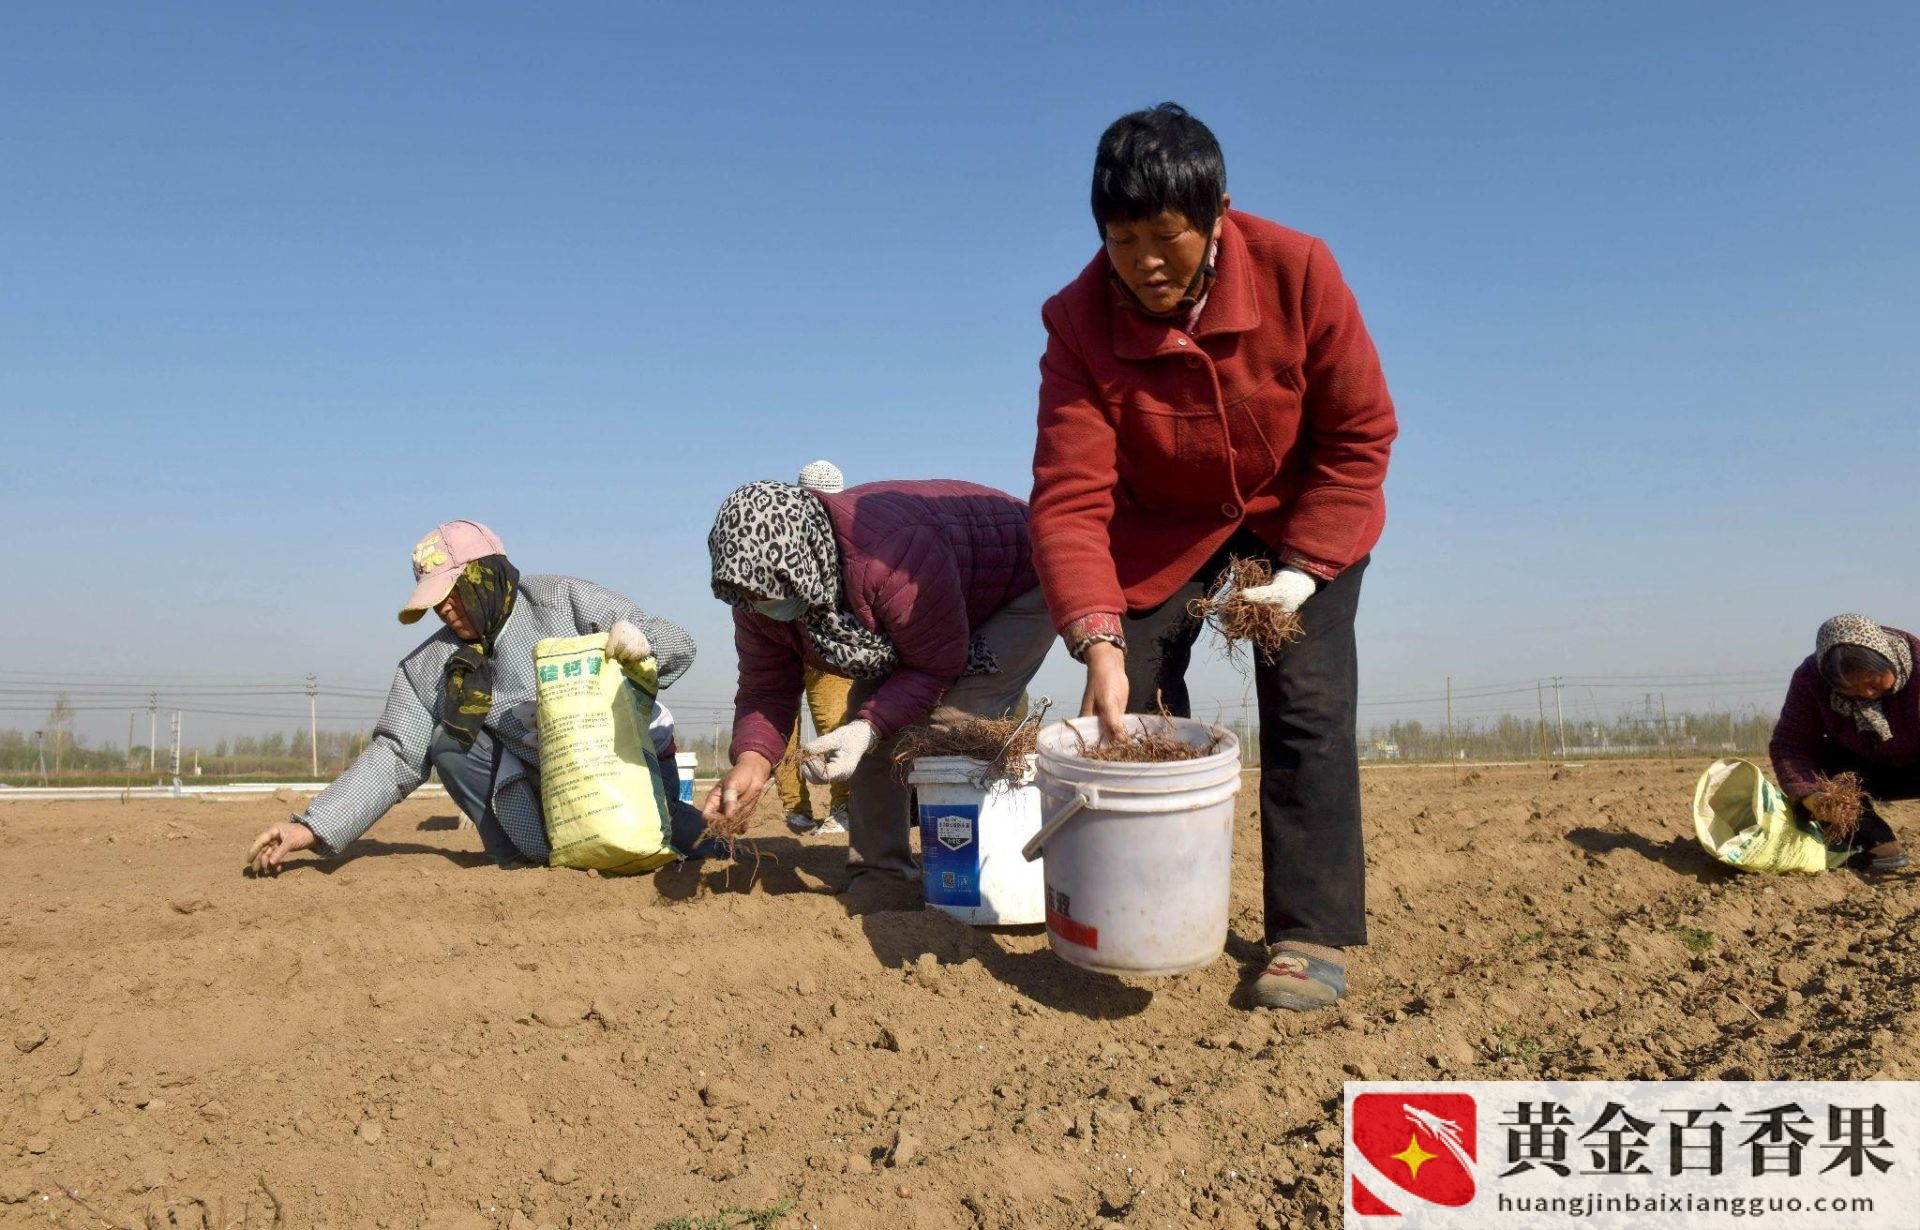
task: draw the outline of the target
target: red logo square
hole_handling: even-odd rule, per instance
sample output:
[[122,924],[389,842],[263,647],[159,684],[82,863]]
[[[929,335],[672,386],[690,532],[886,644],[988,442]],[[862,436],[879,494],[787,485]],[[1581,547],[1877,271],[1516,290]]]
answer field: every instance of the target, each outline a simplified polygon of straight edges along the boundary
[[1456,1208],[1470,1203],[1476,1194],[1474,1168],[1477,1157],[1477,1113],[1472,1095],[1423,1092],[1391,1093],[1368,1092],[1354,1097],[1349,1126],[1351,1142],[1362,1162],[1350,1176],[1354,1211],[1364,1215],[1399,1216],[1391,1200],[1405,1204],[1407,1196],[1418,1202]]

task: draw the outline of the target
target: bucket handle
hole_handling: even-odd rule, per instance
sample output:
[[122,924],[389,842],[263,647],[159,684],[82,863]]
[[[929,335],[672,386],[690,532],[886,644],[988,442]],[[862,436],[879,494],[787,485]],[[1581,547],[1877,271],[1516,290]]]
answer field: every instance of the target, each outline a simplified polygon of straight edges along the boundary
[[1059,811],[1045,820],[1040,829],[1022,849],[1022,856],[1028,863],[1039,859],[1046,843],[1083,809],[1101,805],[1098,786],[1088,784],[1077,787],[1075,796]]

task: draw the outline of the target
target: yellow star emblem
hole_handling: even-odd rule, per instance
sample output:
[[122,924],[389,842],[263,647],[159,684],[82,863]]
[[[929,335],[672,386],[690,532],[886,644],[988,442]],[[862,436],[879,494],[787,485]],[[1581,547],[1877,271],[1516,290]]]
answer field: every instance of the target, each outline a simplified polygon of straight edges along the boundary
[[1394,1160],[1400,1160],[1407,1164],[1410,1170],[1410,1179],[1417,1180],[1418,1169],[1424,1162],[1438,1156],[1422,1149],[1418,1144],[1417,1135],[1410,1133],[1409,1145],[1403,1152],[1393,1155]]

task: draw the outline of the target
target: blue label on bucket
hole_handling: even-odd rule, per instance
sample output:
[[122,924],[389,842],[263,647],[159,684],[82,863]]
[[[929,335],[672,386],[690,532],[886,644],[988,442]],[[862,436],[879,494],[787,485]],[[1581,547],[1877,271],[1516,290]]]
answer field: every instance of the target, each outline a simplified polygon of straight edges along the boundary
[[921,805],[920,810],[921,846],[925,897],[928,904],[977,909],[981,904],[979,865],[979,805]]

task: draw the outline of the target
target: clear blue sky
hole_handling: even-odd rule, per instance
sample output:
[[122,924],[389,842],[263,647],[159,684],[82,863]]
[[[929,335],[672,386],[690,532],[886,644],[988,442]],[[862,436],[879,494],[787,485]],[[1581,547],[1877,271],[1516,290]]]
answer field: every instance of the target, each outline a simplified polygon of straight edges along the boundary
[[[1359,295],[1403,416],[1383,538],[1363,602],[1363,694],[1375,701],[1554,675],[1727,676],[1721,695],[1770,704],[1824,616],[1851,608],[1914,627],[1920,599],[1903,532],[1913,515],[1920,314],[1920,94],[1910,60],[1920,25],[1913,5],[1101,5],[921,6],[9,5],[0,53],[0,665],[7,678],[299,680],[377,688],[417,635],[394,622],[412,541],[439,520],[463,515],[493,524],[522,568],[595,578],[695,631],[703,656],[669,702],[703,716],[732,693],[726,610],[706,592],[705,528],[728,488],[830,456],[854,479],[960,476],[1027,493],[1042,302],[1094,253],[1086,185],[1095,138],[1118,113],[1172,97],[1209,122],[1223,142],[1236,205],[1326,238]],[[1237,703],[1246,686],[1218,663],[1200,673],[1202,695]],[[125,737],[117,701],[82,726],[93,737]],[[1064,655],[1042,678],[1057,695],[1078,694]],[[327,712],[363,722],[375,706],[341,700]],[[258,723],[206,716],[191,735]],[[35,712],[0,712],[0,726],[37,726]]]

